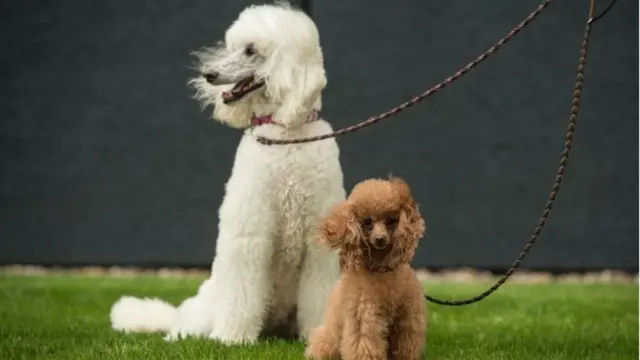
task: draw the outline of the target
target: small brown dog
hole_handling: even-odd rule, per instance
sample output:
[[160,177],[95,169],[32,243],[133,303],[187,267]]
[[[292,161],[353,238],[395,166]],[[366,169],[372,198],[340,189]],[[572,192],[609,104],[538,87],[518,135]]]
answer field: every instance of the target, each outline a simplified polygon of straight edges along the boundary
[[356,185],[347,200],[337,205],[323,223],[318,240],[331,249],[339,249],[342,272],[341,278],[331,294],[323,325],[313,331],[305,354],[307,358],[322,359],[412,360],[421,358],[426,343],[426,305],[423,295],[423,286],[410,266],[418,241],[425,233],[425,224],[411,195],[409,187],[400,177],[387,180],[368,179]]

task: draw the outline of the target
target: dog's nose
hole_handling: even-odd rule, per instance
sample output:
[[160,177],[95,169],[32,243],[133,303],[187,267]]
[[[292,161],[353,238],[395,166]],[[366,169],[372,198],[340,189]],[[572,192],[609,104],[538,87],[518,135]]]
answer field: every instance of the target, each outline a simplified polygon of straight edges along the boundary
[[209,73],[203,74],[203,76],[208,83],[213,84],[216,79],[218,78],[219,74],[215,72],[213,72]]
[[384,237],[378,237],[374,239],[374,244],[373,244],[375,248],[381,249],[387,246],[387,239]]

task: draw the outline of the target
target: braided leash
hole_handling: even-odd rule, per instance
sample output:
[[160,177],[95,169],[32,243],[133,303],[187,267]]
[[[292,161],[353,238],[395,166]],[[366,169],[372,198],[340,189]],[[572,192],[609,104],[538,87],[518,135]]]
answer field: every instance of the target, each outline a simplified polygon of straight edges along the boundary
[[[477,296],[462,300],[444,300],[425,295],[426,300],[440,305],[453,306],[460,306],[472,304],[481,301],[499,289],[516,271],[538,238],[547,221],[564,178],[564,174],[571,152],[575,127],[577,122],[584,77],[590,32],[593,23],[601,18],[612,8],[617,0],[613,0],[601,14],[594,16],[595,8],[595,0],[590,0],[588,19],[586,23],[579,58],[576,81],[574,87],[572,103],[567,130],[565,136],[565,141],[555,179],[541,217],[531,237],[518,257],[504,275],[492,286]],[[537,17],[544,10],[551,4],[552,0],[546,0],[505,36],[481,55],[451,76],[412,99],[386,112],[368,119],[360,123],[340,129],[331,133],[312,137],[285,140],[257,137],[257,141],[265,145],[300,144],[332,138],[370,126],[384,119],[389,118],[418,103],[454,82],[497,51]]]
[[540,219],[531,237],[518,257],[511,266],[495,284],[477,296],[462,300],[444,300],[425,295],[425,298],[429,301],[440,305],[453,306],[460,306],[472,304],[480,301],[489,296],[503,285],[516,271],[538,238],[548,219],[558,192],[563,181],[565,169],[568,163],[572,148],[574,131],[577,122],[584,77],[589,40],[592,24],[606,14],[617,0],[613,0],[609,6],[599,15],[594,17],[595,0],[590,0],[589,13],[588,19],[586,23],[579,57],[576,81],[574,86],[572,103],[564,145],[554,183]]
[[547,8],[553,0],[546,0],[505,36],[478,57],[459,70],[453,75],[449,77],[417,96],[406,102],[405,102],[390,110],[361,122],[326,134],[310,137],[291,139],[273,139],[262,137],[256,137],[256,140],[263,145],[275,145],[298,144],[312,142],[332,138],[356,131],[374,124],[382,120],[390,118],[407,109],[417,104],[453,83],[496,52],[536,18],[539,14]]

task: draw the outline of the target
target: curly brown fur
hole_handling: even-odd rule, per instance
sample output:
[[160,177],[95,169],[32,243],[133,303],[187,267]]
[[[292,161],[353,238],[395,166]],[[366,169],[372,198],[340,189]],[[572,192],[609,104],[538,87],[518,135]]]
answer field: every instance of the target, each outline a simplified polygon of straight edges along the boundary
[[425,231],[425,223],[412,196],[408,185],[399,177],[388,180],[371,179],[359,183],[353,190],[347,200],[335,206],[320,228],[318,241],[331,249],[339,249],[342,272],[341,278],[331,294],[323,325],[312,332],[306,352],[307,358],[320,359],[366,359],[370,360],[385,359],[411,360],[421,358],[426,342],[426,312],[422,285],[409,265],[419,241]]

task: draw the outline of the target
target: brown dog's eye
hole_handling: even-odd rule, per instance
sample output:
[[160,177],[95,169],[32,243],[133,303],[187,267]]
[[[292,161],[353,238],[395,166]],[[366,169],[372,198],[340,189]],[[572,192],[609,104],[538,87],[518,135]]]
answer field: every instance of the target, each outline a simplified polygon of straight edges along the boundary
[[370,229],[373,223],[372,219],[370,218],[366,218],[362,220],[362,224],[365,229]]
[[397,225],[398,221],[398,218],[390,218],[386,220],[386,224],[388,227],[392,227]]
[[247,56],[253,56],[256,52],[253,46],[251,45],[249,45],[245,48],[244,53]]

